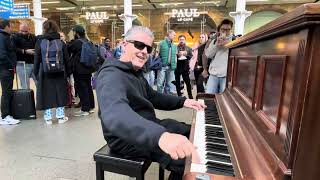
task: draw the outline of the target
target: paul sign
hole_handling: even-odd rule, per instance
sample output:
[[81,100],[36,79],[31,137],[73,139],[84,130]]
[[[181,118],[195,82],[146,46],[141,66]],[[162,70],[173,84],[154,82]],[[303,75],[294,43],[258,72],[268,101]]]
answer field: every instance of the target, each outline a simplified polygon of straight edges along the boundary
[[109,19],[109,16],[107,16],[107,12],[86,12],[86,19],[90,21],[90,23],[103,23],[105,19],[106,20]]
[[199,17],[201,13],[197,12],[197,9],[172,9],[171,17],[176,18],[177,18],[177,21],[193,21],[193,18]]

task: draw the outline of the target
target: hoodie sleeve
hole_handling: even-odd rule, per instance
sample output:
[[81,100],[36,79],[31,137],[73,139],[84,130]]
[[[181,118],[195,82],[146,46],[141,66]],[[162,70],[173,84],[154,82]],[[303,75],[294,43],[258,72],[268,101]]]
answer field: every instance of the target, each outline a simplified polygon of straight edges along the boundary
[[149,101],[151,102],[156,109],[163,110],[174,110],[182,108],[186,99],[185,97],[181,97],[157,92],[158,91],[153,90],[151,86],[147,85],[147,92]]
[[206,49],[205,50],[205,56],[208,58],[213,58],[218,50],[220,48],[215,44],[215,40],[211,41],[211,42],[208,48]]
[[166,130],[163,126],[159,125],[152,121],[145,119],[134,111],[129,105],[129,101],[127,97],[127,92],[129,91],[126,86],[127,83],[122,78],[122,74],[117,73],[117,70],[104,68],[106,69],[101,70],[98,76],[97,81],[97,90],[96,88],[98,102],[100,111],[100,118],[107,131],[123,140],[131,143],[136,146],[143,147],[148,150],[150,150],[158,146],[158,142],[160,137]]
[[10,60],[8,54],[8,49],[7,51],[8,44],[6,43],[7,41],[6,42],[6,37],[4,37],[3,34],[0,38],[1,38],[0,43],[0,58],[1,64],[10,64]]

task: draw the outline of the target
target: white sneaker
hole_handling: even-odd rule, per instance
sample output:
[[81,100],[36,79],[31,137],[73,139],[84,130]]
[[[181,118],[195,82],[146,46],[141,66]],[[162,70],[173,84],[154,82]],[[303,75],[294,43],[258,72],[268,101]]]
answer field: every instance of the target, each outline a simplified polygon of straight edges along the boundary
[[90,114],[95,112],[94,109],[91,109],[89,112]]
[[7,115],[9,116],[6,116],[3,120],[2,118],[2,123],[0,124],[12,125],[20,123],[21,121],[15,119],[11,116]]
[[86,116],[89,115],[89,112],[84,111],[80,110],[80,111],[74,113],[74,116],[78,117],[82,116]]
[[65,118],[59,118],[58,120],[59,125],[60,124],[64,123],[69,120],[68,117],[63,117]]
[[46,124],[51,125],[52,124],[52,120],[45,120]]

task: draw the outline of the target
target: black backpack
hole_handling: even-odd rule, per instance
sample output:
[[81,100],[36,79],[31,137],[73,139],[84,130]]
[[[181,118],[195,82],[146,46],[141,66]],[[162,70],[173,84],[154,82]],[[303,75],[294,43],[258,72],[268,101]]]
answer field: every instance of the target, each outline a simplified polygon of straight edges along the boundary
[[61,40],[60,39],[56,39],[52,40],[51,41],[47,39],[43,39],[40,45],[42,58],[43,70],[46,73],[52,73],[63,72],[65,71],[65,67],[63,57],[63,44]]

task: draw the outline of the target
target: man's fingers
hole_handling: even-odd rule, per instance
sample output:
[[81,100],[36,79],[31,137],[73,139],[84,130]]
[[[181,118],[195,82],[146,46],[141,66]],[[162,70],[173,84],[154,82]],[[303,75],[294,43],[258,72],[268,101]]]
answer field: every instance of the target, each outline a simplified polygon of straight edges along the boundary
[[178,155],[176,151],[172,151],[170,154],[171,158],[175,160],[178,160],[179,156],[178,158]]
[[183,159],[186,155],[183,149],[184,148],[178,147],[178,149],[176,151],[179,158],[179,159]]

